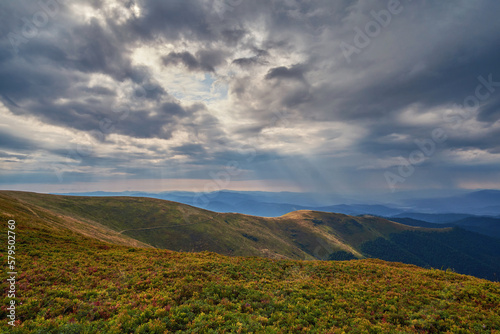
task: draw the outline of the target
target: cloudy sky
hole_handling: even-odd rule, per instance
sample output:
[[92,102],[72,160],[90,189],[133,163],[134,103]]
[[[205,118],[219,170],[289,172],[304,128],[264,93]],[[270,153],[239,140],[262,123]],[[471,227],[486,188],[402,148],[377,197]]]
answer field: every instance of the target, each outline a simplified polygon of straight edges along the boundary
[[106,190],[189,190],[208,191],[220,189],[331,192],[359,194],[420,190],[500,188],[500,2],[494,0],[454,1],[412,0],[369,1],[341,0],[64,0],[3,0],[0,7],[0,188],[55,192]]

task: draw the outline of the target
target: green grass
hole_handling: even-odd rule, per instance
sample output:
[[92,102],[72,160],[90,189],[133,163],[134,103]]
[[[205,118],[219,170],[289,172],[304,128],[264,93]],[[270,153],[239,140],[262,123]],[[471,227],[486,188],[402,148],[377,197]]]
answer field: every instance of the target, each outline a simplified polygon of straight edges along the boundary
[[[18,304],[17,315],[20,321],[10,333],[164,333],[180,331],[194,333],[307,333],[340,333],[344,332],[373,333],[464,332],[489,333],[500,330],[500,284],[449,272],[422,269],[417,267],[374,260],[338,262],[275,260],[256,257],[228,257],[207,252],[197,253],[181,253],[164,250],[133,248],[105,244],[97,240],[74,236],[47,228],[35,230],[25,228],[22,221],[17,221],[20,239],[18,243]],[[6,319],[5,306],[0,307],[0,318]],[[8,330],[5,319],[1,328]]]
[[150,247],[181,251],[209,251],[232,256],[262,256],[276,259],[319,260],[332,260],[375,258],[437,268],[453,268],[459,272],[497,281],[500,276],[500,245],[497,240],[469,232],[460,233],[451,229],[431,229],[411,227],[373,216],[355,217],[341,214],[309,211],[297,211],[275,218],[266,218],[230,213],[217,213],[173,202],[148,198],[124,197],[96,197],[62,196],[20,192],[0,191],[0,207],[6,212],[17,212],[41,218],[41,224],[61,228],[67,228],[78,234],[82,234],[102,241],[134,247]]
[[[9,200],[2,194],[0,202],[0,219],[5,227],[8,219],[16,219],[17,292],[16,327],[7,326],[6,309],[8,300],[4,293],[0,311],[0,332],[19,333],[286,333],[500,333],[500,284],[447,271],[424,269],[414,266],[371,259],[351,261],[313,261],[279,260],[260,257],[229,257],[209,252],[183,253],[166,250],[133,247],[124,244],[130,239],[108,238],[117,241],[118,245],[79,234],[72,223],[64,228],[64,219],[25,203]],[[78,227],[85,232],[92,231],[102,238],[101,230]],[[229,225],[239,225],[234,216],[229,216]],[[254,231],[250,234],[260,240],[263,236]],[[1,281],[2,292],[7,288],[6,280]],[[259,242],[242,236],[248,243]]]
[[[327,248],[328,252],[346,251],[361,259],[365,256],[359,251],[359,246],[364,242],[397,232],[417,229],[378,218],[370,217],[352,217],[347,215],[307,211],[294,212],[278,218],[266,218],[227,213],[216,213],[173,202],[148,198],[122,197],[89,197],[48,195],[31,193],[2,191],[0,195],[0,207],[4,201],[6,207],[14,200],[38,214],[46,216],[46,222],[69,218],[79,222],[84,226],[92,226],[106,229],[115,233],[117,237],[129,237],[150,246],[179,251],[201,251],[206,250],[228,255],[253,256],[271,256],[293,259],[328,259],[328,253],[322,254]],[[253,236],[256,240],[249,239],[245,234]]]

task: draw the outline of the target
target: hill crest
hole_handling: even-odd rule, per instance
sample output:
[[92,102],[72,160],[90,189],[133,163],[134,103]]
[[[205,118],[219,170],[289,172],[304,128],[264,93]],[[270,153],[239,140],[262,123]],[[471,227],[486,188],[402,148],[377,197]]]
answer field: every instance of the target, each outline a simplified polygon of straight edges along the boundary
[[[455,229],[435,229],[409,226],[374,216],[354,216],[310,210],[300,210],[273,218],[258,217],[233,213],[217,213],[179,203],[158,199],[135,197],[96,197],[52,195],[18,192],[0,191],[0,213],[6,215],[13,211],[28,221],[33,217],[38,217],[38,224],[58,229],[65,228],[75,233],[110,243],[138,247],[162,248],[177,251],[210,251],[225,255],[238,256],[258,256],[304,260],[324,260],[357,259],[376,257],[387,260],[400,261],[430,267],[449,267],[461,272],[493,279],[500,270],[495,263],[500,263],[500,247],[486,237],[463,233]],[[418,244],[426,244],[423,248]]]

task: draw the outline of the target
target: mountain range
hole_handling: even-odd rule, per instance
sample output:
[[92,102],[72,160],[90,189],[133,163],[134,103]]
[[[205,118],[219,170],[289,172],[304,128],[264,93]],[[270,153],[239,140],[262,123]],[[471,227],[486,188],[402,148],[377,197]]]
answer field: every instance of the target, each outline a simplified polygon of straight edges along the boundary
[[25,219],[40,217],[45,223],[110,243],[192,252],[209,251],[232,256],[261,256],[278,259],[323,260],[342,260],[371,258],[408,263],[426,267],[452,269],[460,273],[496,280],[500,271],[500,242],[496,239],[454,227],[436,228],[411,226],[371,215],[353,216],[343,214],[306,210],[294,211],[278,217],[260,217],[234,213],[218,213],[171,201],[141,197],[111,197],[65,196],[19,192],[1,191],[0,196],[0,207],[6,212],[13,208],[25,214]]
[[[202,192],[187,192],[175,191],[154,193],[130,191],[122,192],[102,192],[70,193],[60,193],[60,195],[101,196],[130,196],[149,197],[169,200],[216,211],[227,211],[264,216],[277,216],[300,209],[331,209],[342,210],[350,214],[373,214],[389,216],[413,212],[431,214],[461,214],[467,216],[475,215],[486,216],[500,216],[500,190],[487,190],[473,191],[450,196],[430,196],[426,197],[408,194],[399,196],[396,200],[392,196],[382,195],[376,200],[362,200],[335,194],[279,192],[236,191],[223,190],[206,193]],[[267,205],[263,207],[255,205],[255,203]]]
[[[339,213],[350,215],[363,215],[368,214],[387,218],[396,221],[403,218],[409,218],[423,222],[432,223],[437,225],[426,225],[421,223],[415,226],[439,228],[455,226],[485,235],[500,238],[500,191],[494,190],[483,190],[453,196],[432,198],[416,198],[409,196],[396,202],[372,203],[357,203],[351,198],[347,198],[337,195],[324,195],[301,193],[281,192],[277,193],[265,192],[249,192],[221,191],[209,193],[177,192],[148,193],[144,192],[123,192],[119,193],[107,192],[75,193],[63,195],[84,196],[118,196],[158,198],[177,202],[221,213],[227,213],[231,212],[264,217],[278,217],[294,211],[305,210]],[[344,200],[348,204],[341,204]]]

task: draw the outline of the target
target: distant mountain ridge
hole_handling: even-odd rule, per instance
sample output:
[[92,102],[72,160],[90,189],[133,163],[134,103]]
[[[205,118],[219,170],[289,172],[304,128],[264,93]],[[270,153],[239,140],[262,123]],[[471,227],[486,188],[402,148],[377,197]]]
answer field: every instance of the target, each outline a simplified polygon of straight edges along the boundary
[[[316,194],[298,193],[242,192],[224,191],[209,193],[180,192],[180,191],[158,193],[132,192],[113,193],[105,192],[84,193],[85,196],[116,196],[147,197],[168,200],[190,205],[215,212],[226,213],[232,212],[264,217],[278,217],[290,212],[301,210],[308,210],[340,213],[354,216],[367,214],[385,217],[395,220],[402,218],[410,218],[431,223],[441,224],[433,228],[460,226],[464,229],[485,235],[500,238],[500,191],[494,190],[488,190],[473,192],[456,196],[430,199],[416,199],[406,200],[399,204],[366,204],[358,203],[321,205],[328,202],[353,201],[352,199],[330,195],[321,198]],[[472,212],[462,213],[468,206]],[[484,211],[480,211],[484,204],[489,204]],[[488,212],[492,215],[481,215],[480,212]],[[498,211],[493,210],[497,202]],[[78,196],[83,194],[65,194]],[[470,200],[472,204],[463,203]],[[421,224],[417,226],[425,226]]]
[[446,214],[460,214],[470,216],[500,216],[500,190],[482,190],[454,196],[431,198],[414,198],[402,199],[397,201],[380,199],[377,203],[369,202],[362,202],[358,200],[337,195],[328,194],[324,195],[308,193],[236,191],[222,190],[209,193],[201,193],[181,191],[177,191],[154,193],[131,191],[121,192],[60,193],[60,195],[91,196],[128,196],[157,198],[174,201],[203,208],[215,207],[223,205],[234,212],[263,216],[258,212],[251,212],[259,208],[249,209],[246,204],[255,202],[267,205],[265,210],[272,216],[279,216],[283,214],[283,210],[290,210],[296,207],[312,210],[319,210],[329,208],[346,211],[352,214],[374,214],[388,216],[394,216],[407,213]]
[[10,208],[14,208],[27,220],[34,216],[44,218],[44,222],[91,236],[95,235],[105,242],[131,243],[179,251],[211,251],[226,255],[261,256],[273,258],[339,260],[376,257],[384,260],[397,261],[429,267],[442,268],[452,268],[458,272],[496,280],[500,269],[500,243],[496,240],[478,234],[450,228],[432,229],[408,226],[379,217],[369,215],[359,216],[304,210],[288,213],[280,217],[268,218],[232,213],[217,213],[170,201],[138,197],[105,197],[61,196],[30,193],[0,191],[0,212],[8,213]]
[[412,211],[422,212],[424,208],[428,213],[459,213],[473,215],[489,215],[493,216],[500,215],[500,190],[480,190],[460,195],[448,197],[427,199],[426,198],[409,200],[405,201],[405,204],[414,208]]
[[448,223],[431,223],[427,221],[415,219],[407,217],[392,217],[388,219],[410,226],[430,228],[449,228],[458,227],[463,229],[469,231],[500,239],[500,218],[496,217],[489,217],[469,216],[467,217],[456,221],[452,221]]

